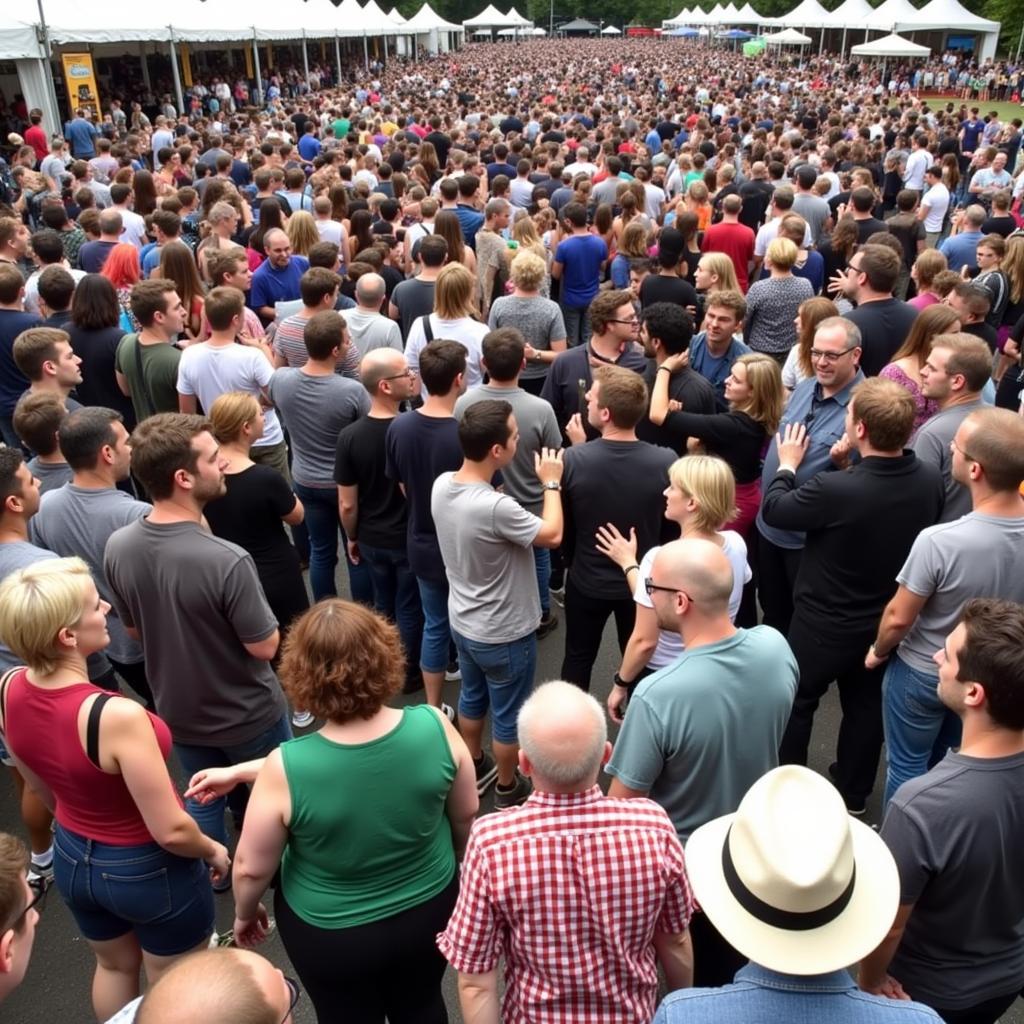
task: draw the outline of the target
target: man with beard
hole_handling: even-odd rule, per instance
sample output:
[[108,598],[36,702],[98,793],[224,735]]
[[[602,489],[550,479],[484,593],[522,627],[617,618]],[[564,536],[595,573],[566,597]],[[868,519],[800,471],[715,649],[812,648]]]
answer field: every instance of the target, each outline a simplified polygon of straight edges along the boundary
[[[225,493],[224,462],[208,421],[192,414],[158,414],[142,422],[131,437],[133,470],[153,502],[153,512],[114,533],[106,545],[104,568],[115,609],[128,635],[141,642],[157,712],[171,728],[178,757],[188,776],[209,767],[230,765],[264,756],[291,736],[285,701],[270,663],[279,645],[278,625],[264,596],[251,555],[237,545],[211,534],[203,523],[203,507]],[[187,808],[207,835],[225,844],[224,798],[202,805],[190,800]],[[249,790],[239,786],[229,797],[236,824],[239,828]]]

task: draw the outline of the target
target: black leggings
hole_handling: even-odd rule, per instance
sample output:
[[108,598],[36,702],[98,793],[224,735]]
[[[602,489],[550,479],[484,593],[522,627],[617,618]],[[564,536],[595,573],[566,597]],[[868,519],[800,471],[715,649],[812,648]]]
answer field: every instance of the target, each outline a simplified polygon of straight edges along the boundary
[[319,1024],[383,1024],[385,1016],[390,1024],[447,1024],[448,1018],[440,986],[446,964],[435,943],[436,934],[445,929],[459,893],[458,872],[442,892],[413,908],[369,924],[339,929],[325,929],[307,924],[289,906],[280,887],[275,894],[275,916],[285,949],[315,1008]]

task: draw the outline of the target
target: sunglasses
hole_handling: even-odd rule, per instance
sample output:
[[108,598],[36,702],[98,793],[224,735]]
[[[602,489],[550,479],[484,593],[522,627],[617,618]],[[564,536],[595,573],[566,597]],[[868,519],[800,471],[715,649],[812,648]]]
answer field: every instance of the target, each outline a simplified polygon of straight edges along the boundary
[[11,930],[18,930],[22,922],[27,916],[31,910],[36,909],[41,913],[45,905],[46,897],[52,881],[42,876],[36,885],[31,885],[34,891],[34,895],[24,909],[13,922],[11,926]]

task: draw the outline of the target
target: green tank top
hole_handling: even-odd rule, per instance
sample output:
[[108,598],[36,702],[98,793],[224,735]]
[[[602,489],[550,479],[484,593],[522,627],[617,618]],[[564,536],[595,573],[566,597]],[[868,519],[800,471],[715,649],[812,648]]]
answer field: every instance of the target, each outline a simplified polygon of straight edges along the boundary
[[308,924],[327,929],[347,928],[380,920],[418,905],[442,891],[454,877],[456,862],[445,804],[457,770],[438,715],[427,705],[404,707],[401,722],[390,733],[368,743],[347,745],[333,742],[316,733],[287,741],[280,747],[292,802],[289,836],[281,863],[281,888],[291,908]]

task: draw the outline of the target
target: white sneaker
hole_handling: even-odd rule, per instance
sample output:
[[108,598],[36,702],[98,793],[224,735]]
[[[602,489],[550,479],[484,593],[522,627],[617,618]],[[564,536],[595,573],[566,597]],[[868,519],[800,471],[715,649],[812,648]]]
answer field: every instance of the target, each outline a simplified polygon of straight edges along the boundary
[[450,682],[461,681],[462,676],[459,664],[456,660],[449,663],[445,671],[445,681]]
[[315,723],[315,717],[311,712],[302,710],[295,710],[292,715],[291,721],[294,728],[307,728]]
[[442,702],[440,709],[442,712],[449,720],[453,724],[455,723],[456,715],[456,711],[454,707],[446,703]]

